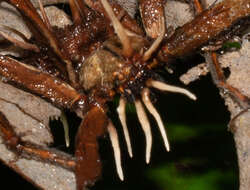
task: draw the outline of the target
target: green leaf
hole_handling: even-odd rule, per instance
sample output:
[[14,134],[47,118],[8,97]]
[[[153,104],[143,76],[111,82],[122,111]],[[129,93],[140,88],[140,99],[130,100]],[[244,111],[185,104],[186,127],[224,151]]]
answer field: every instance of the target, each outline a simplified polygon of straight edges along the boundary
[[208,171],[204,172],[196,173],[191,171],[185,172],[180,171],[176,168],[174,164],[167,164],[163,166],[155,169],[150,170],[150,172],[148,172],[148,177],[161,187],[161,189],[172,190],[221,190],[223,185],[223,182],[228,181],[233,181],[234,175],[232,170],[224,171],[223,171],[219,169],[212,169]]
[[222,49],[226,50],[233,49],[233,48],[236,49],[240,49],[241,48],[241,44],[238,42],[227,42],[222,45]]

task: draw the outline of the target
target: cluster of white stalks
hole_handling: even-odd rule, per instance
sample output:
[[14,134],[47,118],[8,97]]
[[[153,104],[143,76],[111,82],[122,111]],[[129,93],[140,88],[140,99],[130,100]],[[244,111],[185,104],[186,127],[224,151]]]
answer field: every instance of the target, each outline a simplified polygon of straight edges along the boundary
[[[150,91],[149,89],[151,87],[159,90],[184,94],[193,100],[196,100],[196,96],[187,90],[179,87],[169,85],[162,82],[153,80],[149,80],[147,83],[148,88],[144,88],[142,91],[141,96],[142,101],[138,99],[134,102],[136,109],[137,116],[142,128],[145,135],[146,141],[146,163],[150,162],[152,143],[152,135],[149,121],[146,113],[144,108],[145,106],[150,114],[154,117],[156,121],[162,137],[165,147],[166,151],[170,151],[170,147],[165,128],[161,118],[158,112],[153,105],[149,97]],[[108,130],[110,137],[114,153],[115,160],[117,172],[120,179],[123,180],[124,178],[121,163],[121,158],[119,142],[117,133],[115,128],[111,121],[110,121],[108,126]],[[117,110],[119,117],[123,130],[128,151],[130,157],[133,157],[132,147],[131,144],[127,126],[126,121],[126,113],[125,109],[126,105],[126,100],[121,97]]]
[[[149,96],[150,92],[149,88],[154,88],[163,91],[173,92],[177,93],[181,93],[185,95],[194,100],[196,100],[196,96],[187,90],[179,87],[168,85],[162,82],[149,79],[146,84],[147,87],[143,89],[141,93],[141,97],[142,101],[138,99],[134,102],[136,109],[137,116],[142,128],[145,135],[146,141],[146,163],[150,162],[151,151],[152,145],[152,135],[149,121],[143,105],[143,103],[149,112],[155,119],[158,125],[161,135],[163,139],[166,150],[169,151],[170,147],[164,125],[161,118],[159,114],[153,105],[151,101]],[[130,43],[129,36],[134,35],[125,29],[124,28],[117,17],[115,15],[112,8],[106,0],[101,0],[104,8],[107,13],[120,40],[123,46],[123,52],[124,56],[129,56],[133,53],[133,49],[131,48]],[[115,160],[117,172],[120,179],[123,180],[124,178],[123,172],[121,164],[121,156],[118,136],[115,128],[111,121],[110,121],[108,126],[108,130],[112,145],[114,153]],[[117,110],[122,126],[128,151],[130,157],[133,157],[132,148],[126,122],[126,112],[125,114],[126,100],[121,96]],[[162,41],[164,37],[165,33],[165,21],[163,16],[160,22],[161,22],[162,29],[160,30],[161,32],[157,38],[151,46],[143,55],[143,60],[146,61],[150,58],[152,54],[158,47]]]
[[[143,104],[144,104],[148,111],[155,119],[158,125],[161,135],[163,139],[166,150],[169,152],[170,148],[165,129],[161,118],[159,114],[155,108],[150,100],[149,96],[150,92],[149,88],[154,88],[159,90],[177,93],[181,93],[185,95],[194,100],[196,100],[195,95],[185,89],[174,86],[168,85],[162,82],[153,80],[148,80],[146,84],[147,87],[142,90],[141,96],[142,102],[141,100],[137,100],[134,102],[138,118],[141,125],[146,138],[146,163],[149,163],[150,161],[152,142],[152,136],[151,131],[150,124],[145,111]],[[115,30],[123,46],[123,55],[129,57],[134,52],[130,44],[129,36],[136,35],[129,31],[124,28],[117,17],[115,15],[112,8],[106,0],[101,0],[102,3],[105,10],[109,16]],[[30,44],[25,36],[19,32],[13,29],[6,26],[1,26],[0,31],[0,35],[21,48],[34,51],[39,53],[39,49],[35,44]],[[114,152],[116,167],[119,178],[122,180],[124,179],[121,163],[121,156],[118,137],[117,132],[114,126],[110,120],[108,127],[108,132],[110,136],[111,141]],[[126,112],[125,114],[126,100],[121,97],[117,110],[123,129],[128,151],[130,157],[133,157],[132,148],[128,131],[126,121]],[[157,38],[151,46],[143,55],[143,60],[146,61],[151,57],[152,53],[156,50],[163,39],[165,34],[165,21],[163,16],[160,22],[161,22],[162,29],[160,30],[161,32]],[[6,29],[11,31],[22,37],[23,41],[14,38],[10,36],[1,30]],[[40,1],[39,1],[42,14],[44,20],[45,20],[48,27],[50,26],[42,5]],[[62,118],[66,132],[68,129],[65,119],[65,117]],[[67,147],[69,144],[69,140],[68,133],[66,133],[66,138],[65,136]]]

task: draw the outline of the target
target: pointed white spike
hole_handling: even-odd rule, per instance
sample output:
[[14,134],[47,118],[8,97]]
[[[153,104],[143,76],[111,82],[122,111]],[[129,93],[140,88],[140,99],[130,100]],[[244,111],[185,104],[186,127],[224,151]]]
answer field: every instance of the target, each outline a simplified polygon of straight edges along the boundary
[[142,94],[142,99],[144,104],[148,110],[153,116],[155,119],[157,123],[163,139],[165,147],[167,151],[171,151],[170,150],[169,142],[167,136],[166,131],[161,118],[159,114],[153,105],[150,100],[149,94],[149,90],[150,89],[147,88],[143,89]]
[[126,33],[124,28],[120,22],[115,15],[112,8],[111,7],[107,1],[108,0],[101,0],[103,6],[110,19],[117,34],[119,38],[120,39],[123,46],[123,54],[126,56],[130,57],[133,51],[131,45],[130,47],[130,42],[129,38]]
[[148,164],[150,161],[151,152],[152,144],[152,136],[150,127],[150,123],[149,122],[146,114],[142,104],[140,100],[136,100],[135,103],[136,110],[138,118],[145,135],[146,139],[146,163]]
[[148,50],[144,53],[143,58],[144,61],[146,61],[150,58],[153,53],[158,47],[162,41],[165,35],[165,21],[164,17],[162,17],[161,22],[162,22],[161,26],[162,26],[161,32],[157,38]]
[[120,120],[122,125],[125,138],[125,139],[127,146],[129,155],[132,159],[133,156],[131,143],[128,130],[126,122],[126,109],[125,111],[126,106],[126,102],[124,98],[120,97],[119,106],[118,105],[117,110],[119,117]]
[[66,147],[69,147],[70,145],[69,131],[69,127],[67,119],[67,117],[64,111],[61,111],[60,121],[62,122],[64,130],[64,135],[65,139]]
[[195,100],[197,99],[195,95],[189,91],[183,88],[178,87],[166,84],[162,82],[153,80],[149,80],[148,82],[147,80],[147,85],[150,87],[156,88],[156,89],[164,91],[168,91],[172,92],[179,93],[183,94],[189,97],[190,99]]
[[119,142],[118,135],[116,130],[112,122],[110,120],[107,128],[110,138],[114,153],[115,161],[116,165],[117,173],[121,181],[125,180],[124,179],[124,177],[122,168],[121,163],[121,156]]

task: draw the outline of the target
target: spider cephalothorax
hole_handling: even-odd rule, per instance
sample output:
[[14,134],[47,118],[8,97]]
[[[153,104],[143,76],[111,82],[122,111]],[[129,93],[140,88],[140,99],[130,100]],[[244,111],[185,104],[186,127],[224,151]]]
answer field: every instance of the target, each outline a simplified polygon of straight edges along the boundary
[[[5,0],[17,8],[25,19],[33,34],[33,40],[24,39],[24,43],[12,38],[0,30],[1,35],[18,46],[32,52],[29,57],[22,58],[18,61],[6,56],[0,56],[0,73],[7,81],[38,95],[48,100],[58,107],[74,111],[83,119],[77,134],[75,157],[71,159],[62,157],[49,150],[44,150],[39,147],[29,145],[27,148],[11,128],[5,118],[1,115],[2,123],[0,129],[3,137],[6,141],[6,145],[11,145],[11,150],[26,152],[42,159],[59,164],[74,171],[77,179],[77,186],[79,190],[93,184],[101,172],[101,165],[99,156],[97,139],[107,131],[109,133],[114,152],[118,175],[123,180],[119,142],[116,130],[111,121],[106,115],[107,107],[107,102],[112,101],[116,94],[120,94],[120,101],[117,110],[123,129],[129,154],[132,158],[133,154],[126,122],[125,106],[127,101],[132,101],[135,105],[138,118],[146,138],[146,162],[149,163],[152,144],[152,138],[150,126],[144,107],[146,107],[149,113],[155,118],[162,136],[167,152],[170,149],[165,129],[160,116],[150,100],[150,88],[155,88],[162,91],[170,91],[184,94],[195,101],[195,96],[187,90],[177,87],[168,85],[154,77],[154,68],[159,66],[159,61],[167,61],[176,56],[182,56],[199,47],[211,38],[216,36],[240,18],[248,16],[250,11],[249,7],[237,16],[231,16],[229,21],[223,27],[211,25],[211,20],[216,23],[211,15],[218,15],[224,18],[223,13],[229,10],[223,3],[209,11],[205,11],[193,21],[178,29],[176,33],[167,39],[165,35],[164,0],[140,0],[140,10],[147,37],[143,33],[135,20],[131,19],[126,11],[113,1],[102,0],[94,1],[69,0],[74,24],[63,29],[56,29],[51,26],[41,4],[42,20],[29,0]],[[193,27],[196,23],[203,24],[203,28]],[[188,39],[194,32],[199,33]],[[45,151],[47,156],[43,157]],[[206,29],[210,27],[211,31]]]

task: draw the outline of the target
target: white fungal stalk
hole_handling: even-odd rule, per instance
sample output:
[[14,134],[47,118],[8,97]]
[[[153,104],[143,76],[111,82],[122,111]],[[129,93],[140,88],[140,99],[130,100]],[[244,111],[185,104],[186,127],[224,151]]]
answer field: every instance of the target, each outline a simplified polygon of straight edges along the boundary
[[110,138],[114,153],[115,161],[116,165],[117,173],[120,179],[121,180],[123,181],[124,180],[123,169],[122,171],[121,160],[121,156],[119,142],[118,135],[116,130],[112,122],[110,120],[107,128]]
[[130,57],[133,51],[131,46],[130,43],[129,37],[127,35],[124,28],[118,19],[115,15],[112,8],[107,1],[108,0],[101,0],[103,6],[111,21],[115,30],[115,31],[120,39],[123,46],[123,54],[126,56]]
[[159,90],[172,92],[179,93],[183,94],[189,97],[190,99],[195,100],[197,99],[195,95],[189,91],[183,88],[178,87],[166,84],[162,82],[153,80],[149,80],[148,82],[147,80],[147,86],[155,88]]
[[153,105],[150,100],[149,94],[149,90],[150,89],[147,88],[143,89],[142,94],[142,98],[143,102],[147,109],[152,115],[155,119],[157,123],[163,139],[165,147],[167,151],[171,151],[170,150],[169,142],[167,136],[166,131],[161,118],[159,114]]
[[65,139],[66,147],[69,147],[70,145],[69,131],[69,127],[67,119],[67,117],[64,111],[61,111],[60,121],[62,122],[64,130],[64,135]]
[[161,27],[161,32],[157,38],[148,50],[144,53],[143,58],[144,61],[147,61],[151,56],[154,52],[159,46],[163,39],[165,35],[165,20],[163,16],[161,19],[162,24],[161,22],[162,29]]
[[125,140],[127,145],[129,156],[132,158],[133,157],[132,148],[131,144],[128,130],[126,122],[126,101],[125,99],[121,97],[120,100],[119,105],[117,109],[118,115],[122,125],[125,138]]
[[146,114],[142,104],[140,100],[136,100],[135,103],[136,110],[138,118],[145,135],[146,139],[146,163],[148,164],[150,161],[151,152],[152,144],[152,136],[151,131],[150,124],[149,122]]

